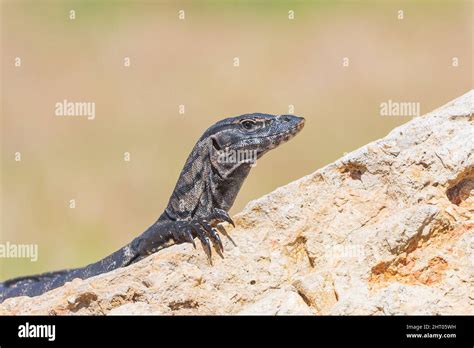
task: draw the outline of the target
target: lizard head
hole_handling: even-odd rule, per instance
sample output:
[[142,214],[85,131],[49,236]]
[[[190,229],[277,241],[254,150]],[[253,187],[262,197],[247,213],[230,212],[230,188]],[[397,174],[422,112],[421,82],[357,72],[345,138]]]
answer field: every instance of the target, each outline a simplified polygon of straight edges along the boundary
[[279,116],[257,113],[223,119],[206,130],[193,149],[186,162],[164,214],[162,219],[184,220],[196,217],[208,217],[217,208],[228,211],[232,205],[241,187],[251,168],[262,155],[294,137],[304,126],[304,118],[291,115],[283,115]]
[[257,113],[253,113],[225,119],[215,124],[207,130],[202,139],[206,138],[210,140],[210,145],[213,149],[213,162],[223,164],[239,164],[239,161],[248,162],[254,164],[256,160],[270,150],[291,139],[303,128],[305,122],[304,118],[292,115],[281,115],[277,116],[273,115]]

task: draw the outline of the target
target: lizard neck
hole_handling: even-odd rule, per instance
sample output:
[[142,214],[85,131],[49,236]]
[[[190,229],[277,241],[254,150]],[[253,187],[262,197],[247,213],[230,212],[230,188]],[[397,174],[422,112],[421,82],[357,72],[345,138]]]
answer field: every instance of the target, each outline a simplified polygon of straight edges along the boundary
[[227,211],[231,208],[241,187],[251,168],[250,164],[246,163],[242,163],[228,168],[217,163],[215,149],[213,148],[211,139],[207,138],[199,141],[193,149],[186,162],[166,208],[159,220],[188,220],[198,217],[207,217],[212,213],[213,209],[218,208]]

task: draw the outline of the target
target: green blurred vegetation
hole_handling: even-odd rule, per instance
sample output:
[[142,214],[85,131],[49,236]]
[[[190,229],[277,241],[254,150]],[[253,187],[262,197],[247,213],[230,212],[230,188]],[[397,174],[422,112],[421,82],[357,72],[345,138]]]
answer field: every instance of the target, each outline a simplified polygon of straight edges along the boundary
[[[288,113],[288,105],[295,105],[295,114],[307,117],[306,127],[298,137],[263,158],[246,181],[231,213],[236,213],[249,201],[302,176],[385,134],[410,118],[379,116],[379,104],[387,100],[420,102],[422,113],[427,112],[472,88],[472,15],[469,1],[387,1],[180,1],[2,1],[2,123],[1,127],[2,199],[1,242],[39,244],[39,260],[35,263],[20,259],[0,259],[0,279],[55,269],[80,266],[97,260],[120,247],[140,233],[157,218],[165,206],[189,151],[205,129],[220,118],[251,112]],[[96,102],[96,120],[54,117],[54,104],[63,100]],[[186,21],[177,20],[179,9],[186,10]],[[22,68],[14,68],[14,57],[22,57]],[[451,57],[459,57],[460,67],[451,67]],[[123,66],[123,57],[130,57],[132,65],[127,69]],[[350,57],[350,67],[342,67],[342,57]],[[131,162],[123,162],[123,152],[131,152]],[[179,104],[186,104],[186,114],[178,114]],[[240,68],[232,67],[234,57],[240,57]],[[397,20],[398,9],[404,9],[405,19]],[[69,199],[76,199],[77,207],[69,210]],[[22,154],[22,162],[13,161],[17,150]],[[76,10],[76,20],[68,19],[70,9]],[[295,20],[288,20],[288,10],[295,10]]]

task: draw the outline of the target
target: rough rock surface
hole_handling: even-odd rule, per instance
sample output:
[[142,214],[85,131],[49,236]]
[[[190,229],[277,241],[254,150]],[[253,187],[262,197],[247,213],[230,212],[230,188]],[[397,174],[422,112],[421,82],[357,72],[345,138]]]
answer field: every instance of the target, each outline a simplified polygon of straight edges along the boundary
[[36,298],[19,297],[7,300],[0,307],[0,314],[311,314],[337,315],[368,314],[474,314],[474,140],[473,103],[473,91],[428,114],[414,119],[389,133],[385,138],[371,143],[347,155],[333,163],[248,204],[243,212],[234,217],[238,227],[225,226],[236,245],[224,237],[225,259],[214,258],[214,266],[210,267],[201,248],[194,251],[191,245],[173,246],[134,265],[83,281],[78,279]]

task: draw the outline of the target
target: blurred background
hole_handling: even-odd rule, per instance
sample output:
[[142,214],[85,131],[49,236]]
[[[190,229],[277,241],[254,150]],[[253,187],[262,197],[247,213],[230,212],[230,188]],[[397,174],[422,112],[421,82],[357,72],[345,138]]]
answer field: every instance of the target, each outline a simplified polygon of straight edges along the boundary
[[[9,1],[1,4],[2,97],[1,126],[1,243],[38,244],[39,260],[33,263],[28,259],[0,259],[0,279],[58,269],[81,266],[95,261],[118,249],[146,229],[163,211],[190,150],[207,127],[222,118],[252,112],[282,114],[292,112],[306,118],[306,126],[300,135],[260,160],[245,183],[231,212],[238,213],[247,202],[314,171],[362,145],[384,136],[393,128],[408,121],[410,117],[384,117],[380,115],[380,104],[387,101],[420,102],[422,115],[472,89],[472,1],[195,1]],[[55,116],[55,104],[64,100],[96,102],[96,118]],[[130,152],[130,162],[124,161],[124,152]],[[70,199],[77,201],[74,210],[69,207]],[[21,161],[15,161],[15,152],[21,152]],[[16,57],[21,58],[21,67],[15,67]],[[459,66],[453,66],[453,57],[458,58]],[[179,105],[184,105],[184,114],[179,113]],[[75,10],[75,19],[70,19],[71,10]],[[127,56],[131,66],[123,66]],[[346,56],[350,65],[343,65]]]

